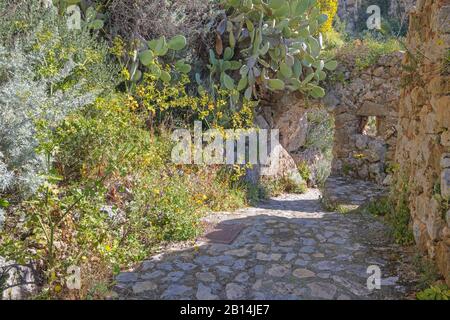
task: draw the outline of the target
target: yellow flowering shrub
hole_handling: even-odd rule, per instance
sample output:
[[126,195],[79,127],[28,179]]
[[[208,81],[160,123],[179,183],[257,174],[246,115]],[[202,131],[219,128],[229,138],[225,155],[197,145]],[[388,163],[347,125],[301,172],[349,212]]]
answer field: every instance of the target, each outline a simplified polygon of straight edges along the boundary
[[334,17],[336,15],[338,7],[338,0],[318,0],[318,4],[322,13],[327,15],[328,16],[328,20],[321,26],[320,31],[325,33],[329,31],[331,31]]

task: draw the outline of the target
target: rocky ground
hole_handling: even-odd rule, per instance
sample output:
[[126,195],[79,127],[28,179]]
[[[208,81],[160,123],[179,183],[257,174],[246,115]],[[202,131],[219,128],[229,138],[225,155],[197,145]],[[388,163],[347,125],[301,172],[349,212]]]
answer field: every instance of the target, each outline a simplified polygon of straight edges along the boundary
[[[116,276],[115,296],[120,299],[394,299],[404,299],[410,295],[411,289],[403,275],[408,273],[409,257],[402,248],[390,243],[386,235],[387,227],[374,217],[361,214],[344,214],[324,212],[320,203],[320,193],[315,189],[301,195],[285,195],[262,202],[259,206],[242,209],[231,213],[212,214],[205,219],[208,223],[244,224],[245,228],[231,245],[212,243],[199,239],[194,245],[185,247],[175,246],[151,257],[135,268]],[[372,290],[367,288],[369,266],[379,266],[381,273],[381,288]]]

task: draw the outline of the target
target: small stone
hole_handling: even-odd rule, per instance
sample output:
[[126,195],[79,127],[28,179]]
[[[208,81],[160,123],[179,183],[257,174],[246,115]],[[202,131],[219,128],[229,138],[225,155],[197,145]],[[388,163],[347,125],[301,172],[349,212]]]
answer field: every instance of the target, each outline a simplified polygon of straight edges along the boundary
[[182,297],[185,297],[183,296],[192,292],[192,288],[188,287],[189,286],[173,284],[166,289],[162,295],[162,298],[167,299],[174,299]]
[[263,274],[264,272],[264,266],[262,265],[256,265],[254,268],[254,272],[256,276],[259,276]]
[[267,270],[267,274],[268,274],[274,277],[282,277],[286,275],[289,271],[289,268],[285,266],[281,265],[273,265],[272,267]]
[[310,288],[311,292],[311,296],[323,299],[327,299],[328,300],[333,299],[337,291],[337,287],[333,285],[328,283],[322,282],[312,282],[314,283],[309,283],[307,286]]
[[119,282],[124,282],[124,283],[137,281],[138,277],[138,274],[133,272],[123,272],[116,276],[116,281]]
[[250,252],[250,251],[244,248],[242,249],[238,249],[226,251],[225,254],[235,256],[242,257],[247,256]]
[[144,279],[151,279],[160,278],[166,274],[164,272],[160,270],[156,270],[156,271],[149,273],[145,273],[141,275],[141,278]]
[[232,267],[235,270],[244,270],[246,265],[246,260],[244,259],[238,259],[240,260],[236,260]]
[[197,274],[196,272],[196,276],[200,281],[207,282],[214,282],[216,280],[216,276],[212,273],[208,272],[198,272]]
[[267,261],[276,261],[280,260],[280,259],[282,255],[277,253],[266,254],[261,252],[258,252],[256,257],[258,260]]
[[308,265],[309,262],[305,260],[301,259],[297,259],[294,263],[296,265],[300,266],[304,266]]
[[217,300],[218,298],[218,296],[211,293],[212,289],[208,287],[201,283],[200,283],[196,294],[196,298],[199,300]]
[[303,245],[308,246],[314,246],[316,243],[317,242],[313,239],[304,239],[302,240],[303,244]]
[[171,263],[165,262],[167,263],[162,263],[157,265],[157,268],[163,270],[168,271],[172,271],[173,269],[173,267]]
[[249,279],[250,277],[247,272],[243,272],[239,274],[238,274],[235,279],[236,282],[246,283]]
[[177,271],[175,272],[171,272],[167,274],[167,275],[164,279],[164,281],[173,282],[175,282],[179,280],[183,277],[185,273],[181,271]]
[[154,268],[155,264],[151,261],[147,261],[149,260],[142,262],[142,266],[141,271],[146,271]]
[[302,278],[306,278],[315,277],[316,275],[315,273],[307,269],[301,268],[297,269],[296,268],[293,272],[293,276],[294,276],[301,279]]
[[157,287],[157,286],[154,282],[150,281],[145,281],[141,282],[138,282],[132,286],[133,293],[137,294],[148,291],[152,291],[156,289]]
[[191,263],[188,263],[179,262],[175,263],[176,266],[181,269],[185,271],[189,271],[196,268],[196,265]]
[[294,253],[290,253],[286,254],[286,255],[284,260],[288,262],[295,258],[297,255]]
[[241,299],[244,297],[245,293],[245,287],[235,283],[229,283],[228,285],[227,283],[225,290],[227,299],[234,300]]
[[312,253],[316,251],[316,248],[312,246],[303,246],[300,250],[300,252],[305,253]]
[[444,199],[450,198],[450,169],[443,169],[441,173],[441,194]]

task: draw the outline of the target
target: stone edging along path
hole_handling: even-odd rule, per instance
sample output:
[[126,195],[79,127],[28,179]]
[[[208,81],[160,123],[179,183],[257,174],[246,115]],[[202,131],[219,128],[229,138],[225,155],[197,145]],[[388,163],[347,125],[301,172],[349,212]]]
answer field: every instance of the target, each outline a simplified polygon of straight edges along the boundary
[[[364,214],[344,214],[324,212],[320,203],[320,194],[318,190],[310,190],[302,195],[285,195],[262,202],[256,207],[245,208],[231,213],[214,213],[204,219],[210,223],[235,223],[244,224],[245,228],[231,245],[211,243],[199,239],[195,245],[182,248],[174,247],[151,257],[132,270],[120,273],[116,278],[115,292],[118,299],[316,299],[406,299],[411,290],[402,275],[407,273],[409,255],[401,248],[389,242],[385,225],[375,218]],[[367,286],[368,266],[379,266],[381,273],[381,288],[370,291]]]

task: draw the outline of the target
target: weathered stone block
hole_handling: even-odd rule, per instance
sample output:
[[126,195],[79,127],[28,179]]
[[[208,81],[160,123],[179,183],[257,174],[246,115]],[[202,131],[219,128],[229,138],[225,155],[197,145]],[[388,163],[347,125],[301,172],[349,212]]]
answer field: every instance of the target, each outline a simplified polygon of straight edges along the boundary
[[448,130],[444,131],[441,135],[441,144],[446,147],[450,147],[450,131]]
[[363,116],[385,116],[389,115],[389,111],[386,105],[381,104],[372,102],[370,101],[365,101],[362,106],[357,112],[358,115]]
[[450,168],[450,153],[445,153],[447,154],[443,154],[441,158],[441,163],[440,161],[441,168]]
[[441,174],[441,195],[446,199],[450,198],[450,169],[444,169]]
[[447,285],[450,286],[450,246],[444,242],[440,242],[437,248],[436,256],[436,260],[438,267],[440,271],[444,276],[446,280]]

